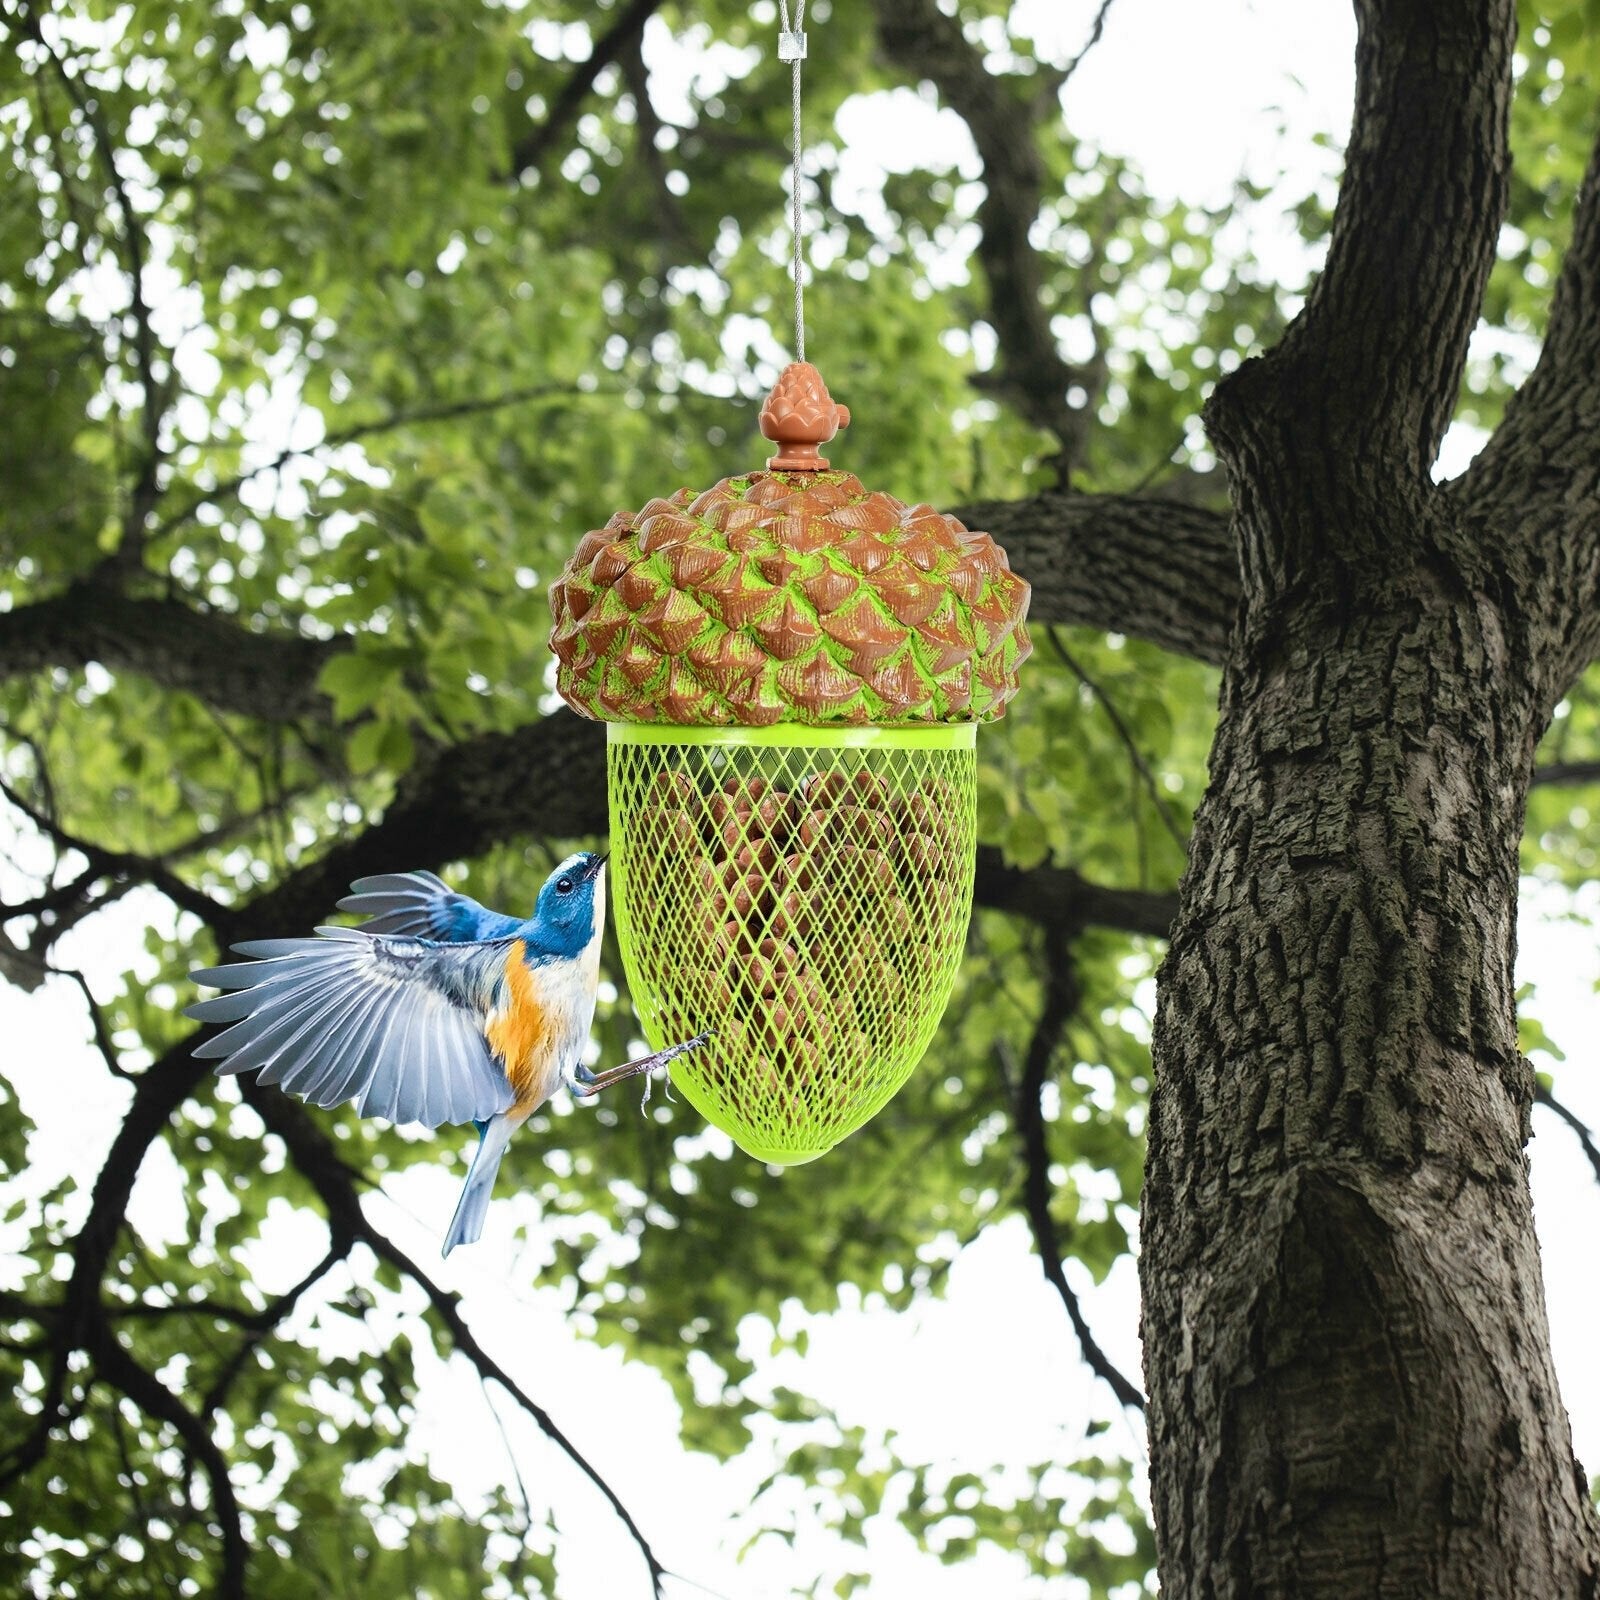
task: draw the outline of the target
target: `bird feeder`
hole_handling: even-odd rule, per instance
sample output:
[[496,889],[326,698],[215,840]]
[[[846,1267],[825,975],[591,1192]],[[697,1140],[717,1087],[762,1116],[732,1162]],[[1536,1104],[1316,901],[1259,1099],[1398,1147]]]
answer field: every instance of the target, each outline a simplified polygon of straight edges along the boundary
[[786,368],[761,411],[761,432],[779,447],[765,468],[658,499],[585,535],[552,589],[559,691],[577,713],[607,722],[613,893],[624,967],[645,1034],[656,1048],[710,1029],[713,1043],[674,1064],[674,1081],[692,1104],[756,1159],[790,1165],[818,1157],[876,1113],[903,1084],[934,1034],[956,978],[970,913],[975,866],[975,724],[1001,716],[1030,648],[1024,623],[1029,591],[993,539],[926,505],[909,506],[830,466],[818,451],[849,419],[812,366],[800,361]]

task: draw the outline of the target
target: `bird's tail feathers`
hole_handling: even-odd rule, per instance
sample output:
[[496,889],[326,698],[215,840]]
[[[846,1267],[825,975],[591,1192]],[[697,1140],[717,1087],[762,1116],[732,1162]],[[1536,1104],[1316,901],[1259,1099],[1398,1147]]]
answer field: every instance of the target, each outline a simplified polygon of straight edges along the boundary
[[442,1254],[447,1257],[455,1246],[476,1241],[481,1235],[499,1166],[515,1124],[503,1113],[480,1125],[480,1143],[467,1176],[463,1190],[443,1245]]

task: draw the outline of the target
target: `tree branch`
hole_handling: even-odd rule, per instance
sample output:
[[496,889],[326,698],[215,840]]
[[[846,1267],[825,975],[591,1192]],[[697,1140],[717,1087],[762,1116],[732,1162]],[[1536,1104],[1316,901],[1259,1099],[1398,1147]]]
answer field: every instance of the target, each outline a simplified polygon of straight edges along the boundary
[[100,1292],[112,1249],[124,1221],[131,1192],[145,1154],[180,1105],[207,1075],[208,1063],[192,1058],[192,1036],[172,1047],[137,1080],[132,1098],[91,1192],[89,1212],[72,1245],[73,1268],[62,1295],[59,1320],[39,1412],[31,1428],[0,1457],[0,1486],[27,1473],[43,1459],[52,1432],[73,1404],[67,1394],[70,1356],[77,1350],[96,1350],[102,1342]]
[[[136,1081],[133,1099],[93,1188],[88,1216],[72,1245],[73,1269],[59,1305],[31,1308],[26,1314],[49,1321],[52,1331],[50,1367],[34,1424],[0,1461],[0,1486],[36,1468],[49,1448],[50,1435],[73,1408],[66,1392],[72,1351],[84,1349],[94,1357],[101,1377],[120,1388],[142,1408],[172,1425],[208,1474],[224,1540],[223,1594],[242,1594],[243,1544],[235,1542],[238,1514],[224,1460],[199,1419],[130,1358],[106,1323],[99,1291],[144,1153],[183,1101],[209,1077],[210,1062],[194,1059],[192,1034],[173,1047]],[[354,1178],[326,1137],[295,1101],[251,1082],[241,1085],[245,1098],[283,1140],[298,1169],[318,1190],[326,1206],[334,1242],[329,1255],[285,1298],[290,1302],[331,1265],[331,1256],[357,1238],[421,1286],[460,1350],[506,1389],[600,1489],[641,1547],[658,1597],[665,1570],[612,1489],[532,1398],[476,1343],[454,1300],[368,1223],[360,1209]],[[275,926],[275,914],[254,915],[268,894],[244,910],[252,932]]]
[[186,1454],[199,1462],[209,1485],[212,1508],[220,1527],[223,1560],[216,1593],[223,1600],[242,1600],[245,1594],[246,1548],[240,1511],[225,1459],[202,1420],[123,1348],[114,1332],[103,1324],[91,1348],[101,1377],[120,1390],[150,1417],[168,1424],[180,1438]]
[[[81,669],[93,660],[114,671],[132,671],[167,689],[189,693],[216,710],[271,721],[328,720],[332,708],[316,685],[325,662],[354,644],[351,635],[321,640],[281,631],[256,632],[227,614],[208,611],[175,598],[130,595],[118,585],[114,563],[70,585],[65,591],[0,614],[0,681],[53,667]],[[335,427],[315,447],[285,449],[269,461],[191,495],[152,527],[150,537],[165,535],[186,524],[202,506],[223,504],[254,480],[282,468],[290,461],[408,427],[461,419],[546,400],[582,398],[607,392],[554,383],[531,385],[488,396],[439,402]]]
[[1052,628],[1047,632],[1050,644],[1063,663],[1100,703],[1119,741],[1123,745],[1152,805],[1169,835],[1181,851],[1187,852],[1187,838],[1174,818],[1141,746],[1112,698],[1101,684],[1080,664]]
[[1046,865],[1027,869],[1006,864],[998,847],[983,846],[979,848],[975,903],[984,908],[1026,918],[1047,927],[1075,932],[1092,925],[1164,940],[1177,912],[1177,893],[1106,887],[1087,880],[1072,869]]
[[[545,400],[574,401],[617,394],[617,388],[552,382],[529,385],[489,395],[452,400],[439,400],[332,428],[319,442],[303,447],[286,447],[271,459],[192,494],[184,504],[166,514],[151,530],[152,539],[169,533],[189,522],[202,506],[218,506],[237,497],[243,488],[263,476],[280,471],[293,460],[313,458],[320,453],[407,428],[476,417]],[[235,448],[231,443],[220,440],[214,448]]]
[[1113,0],[1101,0],[1085,43],[1071,59],[1059,75],[1053,87],[1058,92],[1074,76],[1087,57],[1100,42]]
[[[1040,622],[1086,625],[1141,638],[1174,652],[1218,664],[1224,657],[1239,593],[1239,573],[1226,514],[1179,499],[1145,495],[1085,495],[1048,491],[1023,500],[975,502],[952,511],[969,526],[988,530],[1005,546],[1012,564],[1034,587],[1030,614]],[[164,689],[193,695],[216,711],[270,721],[331,720],[331,703],[317,686],[324,664],[353,645],[353,635],[318,640],[283,631],[257,632],[230,615],[198,609],[178,599],[130,596],[105,580],[82,580],[60,593],[0,614],[0,681],[57,667],[80,670],[91,662],[145,677]],[[172,524],[195,509],[191,504],[169,520]]]
[[87,901],[91,890],[103,875],[91,866],[69,881],[57,884],[27,901],[13,904],[0,903],[0,924],[22,918],[49,918],[66,907],[78,905]]
[[[510,733],[486,733],[426,757],[403,778],[382,819],[332,848],[239,911],[217,906],[209,918],[225,942],[245,935],[234,930],[233,921],[278,931],[311,925],[361,875],[473,858],[497,844],[531,833],[562,839],[602,836],[607,830],[604,727],[563,711]],[[1026,870],[1005,865],[998,849],[979,849],[976,904],[1047,923],[1074,917],[1077,926],[1102,925],[1162,938],[1176,912],[1176,895],[1096,885],[1068,868],[1043,867]]]
[[1535,1088],[1535,1101],[1555,1113],[1577,1137],[1581,1148],[1593,1171],[1597,1182],[1600,1182],[1600,1147],[1596,1143],[1594,1135],[1585,1123],[1563,1103],[1559,1101],[1541,1083]]
[[596,41],[587,60],[575,68],[548,109],[545,119],[512,146],[509,174],[513,182],[520,181],[525,173],[538,169],[555,143],[569,130],[602,71],[618,59],[629,46],[641,36],[647,20],[660,8],[661,0],[633,0],[615,15],[613,26]]
[[[604,835],[608,825],[605,797],[605,748],[603,727],[563,711],[510,734],[487,733],[442,752],[407,775],[381,820],[293,874],[277,889],[250,903],[251,924],[264,926],[271,914],[279,931],[306,925],[361,875],[473,858],[496,844],[536,831],[544,837],[577,838]],[[1176,913],[1176,895],[1095,885],[1068,868],[1007,866],[997,848],[980,848],[974,900],[978,905],[1042,922],[1108,926],[1163,938]],[[268,903],[283,895],[282,913],[268,911]]]
[[[942,98],[966,122],[983,163],[986,194],[976,216],[981,234],[975,254],[988,286],[988,317],[997,335],[1003,370],[986,386],[1004,391],[1030,421],[1060,440],[1061,482],[1081,456],[1092,415],[1091,401],[1102,383],[1098,365],[1080,369],[1062,359],[1041,296],[1041,265],[1029,236],[1040,210],[1047,177],[1035,140],[1036,125],[1046,111],[1036,97],[1023,98],[985,66],[982,56],[965,38],[958,18],[947,16],[933,0],[875,0],[880,53],[890,65],[932,82]],[[1074,385],[1083,389],[1087,398],[1074,407],[1067,398]]]
[[[1233,473],[1247,529],[1254,523],[1262,549],[1246,539],[1245,558],[1279,592],[1306,567],[1334,553],[1352,561],[1391,551],[1368,543],[1395,522],[1378,514],[1398,493],[1421,494],[1456,401],[1468,345],[1492,262],[1509,186],[1508,127],[1516,5],[1508,0],[1356,0],[1359,29],[1354,120],[1326,264],[1303,308],[1275,348],[1219,384],[1205,410],[1209,431]],[[1307,490],[1306,505],[1252,518],[1247,488],[1266,462],[1297,462]],[[1314,474],[1307,463],[1328,463]]]
[[169,690],[190,694],[218,711],[273,721],[293,721],[309,716],[329,717],[332,709],[316,685],[324,663],[353,642],[347,637],[323,641],[282,632],[256,633],[226,615],[201,611],[174,599],[133,597],[104,582],[82,581],[57,594],[0,615],[0,681],[53,667],[80,669],[95,661],[115,672],[134,672]]
[[[182,903],[202,917],[225,945],[247,937],[310,926],[362,875],[474,858],[497,844],[535,832],[549,838],[602,836],[608,827],[603,726],[562,711],[509,733],[489,732],[425,754],[403,778],[381,820],[349,837],[240,908],[222,904],[185,885]],[[1101,925],[1162,938],[1176,913],[1176,896],[1169,894],[1096,885],[1069,868],[1007,866],[997,848],[980,848],[974,900],[978,905],[1049,924],[1071,918],[1076,926]],[[126,857],[128,870],[151,882],[143,858]],[[90,852],[96,848],[64,836],[64,847]]]
[[[205,893],[187,884],[165,866],[163,856],[148,857],[104,848],[63,829],[51,818],[25,802],[4,780],[0,780],[0,795],[63,852],[70,851],[83,855],[89,864],[89,877],[129,877],[157,888],[182,909],[190,911],[205,920],[210,920],[217,910],[216,903]],[[0,905],[0,913],[7,920],[22,914],[27,908],[6,908]]]
[[1080,996],[1064,930],[1056,929],[1045,940],[1046,996],[1033,1031],[1015,1093],[1014,1122],[1022,1146],[1025,1171],[1023,1201],[1046,1278],[1060,1296],[1079,1343],[1084,1361],[1112,1390],[1121,1404],[1144,1411],[1144,1395],[1112,1362],[1095,1340],[1078,1300],[1066,1278],[1051,1209],[1050,1160],[1041,1098],[1050,1064],[1066,1024],[1077,1007]]
[[1050,490],[1019,501],[981,501],[953,508],[952,514],[971,527],[987,530],[1004,546],[1012,566],[1034,586],[1029,616],[1035,621],[1089,626],[1143,639],[1179,654],[1217,664],[1224,661],[1240,595],[1239,563],[1227,513],[1178,499],[1147,495],[1086,495]]
[[51,968],[50,970],[73,981],[80,991],[86,1004],[91,1026],[92,1036],[96,1049],[109,1073],[118,1078],[129,1080],[135,1076],[122,1065],[111,1031],[101,1007],[95,997],[84,973],[76,969]]
[[24,4],[20,14],[21,29],[45,55],[69,100],[90,130],[95,150],[123,222],[119,243],[126,257],[124,273],[128,286],[134,330],[132,345],[134,371],[142,390],[144,450],[130,496],[117,549],[110,560],[123,568],[137,565],[148,519],[160,495],[159,470],[165,454],[159,436],[168,402],[155,376],[155,351],[159,346],[143,284],[143,272],[149,251],[143,225],[131,203],[116,160],[116,146],[99,97],[80,82],[45,37],[33,6]]
[[[323,1257],[306,1272],[300,1280],[276,1297],[260,1311],[233,1320],[246,1329],[246,1335],[210,1384],[200,1403],[200,1415],[206,1416],[224,1406],[231,1388],[250,1356],[294,1308],[300,1299],[334,1267],[348,1256],[355,1241],[341,1223],[330,1216],[331,1243]],[[174,1310],[192,1309],[179,1304]],[[215,1311],[207,1307],[207,1314],[216,1315]]]
[[1600,759],[1590,761],[1554,762],[1535,769],[1531,781],[1534,786],[1579,786],[1600,783]]
[[[659,221],[662,242],[686,254],[693,249],[682,203],[668,184],[668,169],[656,141],[664,126],[655,109],[650,92],[648,69],[644,59],[641,34],[635,36],[619,53],[620,68],[629,94],[634,102],[636,130],[634,143],[638,161],[648,176]],[[663,252],[663,266],[669,263]]]
[[268,1127],[282,1139],[298,1171],[317,1188],[333,1226],[366,1244],[378,1257],[418,1284],[457,1348],[485,1377],[498,1383],[601,1492],[638,1547],[648,1567],[654,1592],[659,1597],[666,1570],[616,1492],[528,1392],[482,1347],[464,1321],[457,1298],[437,1285],[414,1261],[367,1221],[351,1173],[326,1135],[295,1100],[251,1080],[242,1085],[245,1098],[260,1113]]
[[1551,664],[1549,679],[1557,692],[1600,651],[1600,143],[1597,139],[1576,203],[1572,236],[1552,299],[1545,341],[1535,369],[1510,402],[1497,431],[1451,490],[1478,524],[1482,541],[1493,548],[1514,527],[1533,557],[1562,647]]
[[1563,520],[1583,510],[1593,530],[1600,521],[1596,509],[1600,496],[1600,141],[1598,137],[1575,203],[1572,236],[1552,298],[1544,343],[1536,367],[1510,401],[1497,431],[1458,482],[1467,501],[1507,510],[1532,505],[1565,511]]

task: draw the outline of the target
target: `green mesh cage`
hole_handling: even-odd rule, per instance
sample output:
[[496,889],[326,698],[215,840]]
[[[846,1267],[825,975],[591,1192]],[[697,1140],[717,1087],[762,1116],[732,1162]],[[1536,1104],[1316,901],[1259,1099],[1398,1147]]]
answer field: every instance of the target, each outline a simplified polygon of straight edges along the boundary
[[904,1083],[937,1028],[959,966],[970,914],[975,865],[975,727],[972,723],[911,728],[676,728],[612,722],[607,729],[613,896],[627,980],[646,1035],[656,1049],[711,1028],[715,1040],[673,1064],[673,1081],[701,1114],[761,1161],[791,1165],[816,1158],[873,1116]]

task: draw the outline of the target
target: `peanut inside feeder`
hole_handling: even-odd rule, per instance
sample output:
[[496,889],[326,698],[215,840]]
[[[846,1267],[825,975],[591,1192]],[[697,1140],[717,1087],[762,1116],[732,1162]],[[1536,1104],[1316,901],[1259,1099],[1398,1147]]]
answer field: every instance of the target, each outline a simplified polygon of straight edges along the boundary
[[936,1029],[958,969],[970,909],[975,856],[975,723],[1001,715],[1029,649],[1023,618],[1029,593],[993,540],[930,508],[869,491],[816,453],[849,418],[831,399],[815,368],[799,362],[785,370],[762,412],[762,432],[780,446],[766,471],[726,479],[700,495],[684,489],[585,536],[552,591],[559,690],[576,711],[606,720],[616,914],[631,993],[654,1047],[713,1028],[714,1044],[675,1064],[674,1080],[700,1111],[758,1159],[789,1164],[815,1158],[865,1121],[903,1084]]

